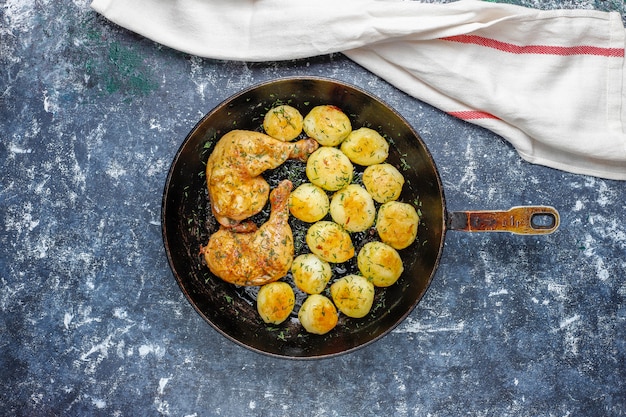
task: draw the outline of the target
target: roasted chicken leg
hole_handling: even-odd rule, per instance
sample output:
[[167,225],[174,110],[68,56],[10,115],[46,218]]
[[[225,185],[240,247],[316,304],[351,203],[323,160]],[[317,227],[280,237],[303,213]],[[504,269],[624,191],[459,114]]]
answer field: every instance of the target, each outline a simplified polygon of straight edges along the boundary
[[277,280],[286,275],[291,265],[294,255],[294,248],[292,231],[288,223],[289,214],[288,201],[293,184],[288,180],[283,180],[270,194],[271,210],[269,220],[253,232],[240,232],[223,226],[209,238],[207,245],[201,248],[201,252],[204,256],[206,262],[212,273],[225,281],[233,284],[249,286],[263,285]]
[[276,168],[290,158],[305,161],[309,155],[319,147],[318,143],[312,139],[305,139],[295,142],[284,142],[259,132],[240,130],[234,130],[224,135],[216,145],[207,162],[206,169],[206,177],[210,200],[213,214],[220,224],[227,227],[237,226],[241,221],[261,211],[266,204],[270,188],[266,181],[260,176],[265,170]]

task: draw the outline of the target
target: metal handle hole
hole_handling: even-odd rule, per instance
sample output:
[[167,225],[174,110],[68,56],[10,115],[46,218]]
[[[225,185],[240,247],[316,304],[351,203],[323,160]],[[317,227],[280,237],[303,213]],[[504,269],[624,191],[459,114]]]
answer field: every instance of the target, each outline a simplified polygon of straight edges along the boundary
[[557,223],[557,220],[555,215],[551,213],[534,213],[531,217],[531,226],[535,229],[550,229],[555,227]]

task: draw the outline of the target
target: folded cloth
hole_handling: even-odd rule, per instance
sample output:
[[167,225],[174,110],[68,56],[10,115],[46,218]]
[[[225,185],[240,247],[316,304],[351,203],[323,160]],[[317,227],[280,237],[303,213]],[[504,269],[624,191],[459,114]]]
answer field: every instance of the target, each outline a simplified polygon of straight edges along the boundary
[[586,10],[560,10],[544,11],[512,5],[468,0],[445,4],[427,4],[414,1],[375,0],[290,0],[94,0],[91,7],[118,25],[172,48],[198,56],[226,60],[255,61],[277,61],[340,52],[401,90],[450,114],[491,130],[508,140],[525,160],[570,172],[626,181],[626,75],[624,55],[626,33],[620,14]]

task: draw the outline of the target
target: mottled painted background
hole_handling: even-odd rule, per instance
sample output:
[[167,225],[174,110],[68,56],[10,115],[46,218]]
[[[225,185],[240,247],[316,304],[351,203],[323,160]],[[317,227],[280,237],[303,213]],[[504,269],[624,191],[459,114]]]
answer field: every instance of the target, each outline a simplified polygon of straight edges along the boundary
[[[4,0],[0,5],[0,378],[0,415],[11,416],[434,416],[626,416],[626,183],[564,173],[523,162],[508,143],[491,133],[448,116],[407,96],[338,54],[288,62],[252,64],[201,59],[173,51],[117,27],[91,11],[86,0]],[[440,169],[450,210],[508,207],[523,204],[550,204],[560,209],[563,224],[557,233],[543,237],[523,237],[500,234],[448,233],[442,263],[426,296],[406,321],[384,339],[352,354],[315,362],[278,360],[253,353],[226,340],[202,320],[181,293],[168,266],[161,239],[160,212],[162,191],[169,164],[184,137],[202,115],[233,93],[253,83],[292,74],[329,76],[362,86],[398,109],[424,137]],[[529,1],[514,3],[543,8],[590,8],[619,11],[626,17],[622,0]]]

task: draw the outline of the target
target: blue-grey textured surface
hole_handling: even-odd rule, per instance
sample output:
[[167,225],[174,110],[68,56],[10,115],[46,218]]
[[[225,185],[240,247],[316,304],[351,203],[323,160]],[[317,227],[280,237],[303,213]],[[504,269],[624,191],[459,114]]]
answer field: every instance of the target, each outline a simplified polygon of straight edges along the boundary
[[[339,54],[289,62],[253,64],[205,60],[175,52],[114,26],[88,9],[87,0],[40,1],[5,0],[0,10],[0,414],[22,416],[247,416],[626,416],[626,183],[564,173],[523,162],[508,143],[491,133],[448,116],[401,93]],[[558,233],[543,237],[522,237],[505,234],[448,233],[440,267],[427,294],[408,319],[384,339],[354,353],[320,361],[293,361],[268,358],[231,343],[207,325],[184,298],[167,264],[160,233],[160,203],[167,170],[181,141],[201,116],[230,95],[254,83],[294,73],[327,76],[354,83],[385,99],[411,122],[429,146],[441,172],[449,209],[503,209],[522,204],[546,204],[558,207],[563,221]],[[580,1],[518,2],[526,6],[594,8],[623,11],[622,1]]]

